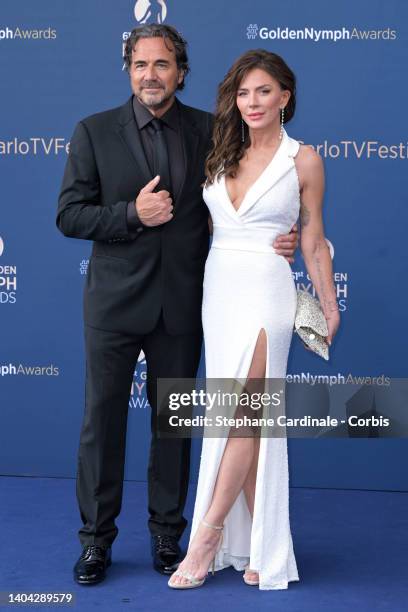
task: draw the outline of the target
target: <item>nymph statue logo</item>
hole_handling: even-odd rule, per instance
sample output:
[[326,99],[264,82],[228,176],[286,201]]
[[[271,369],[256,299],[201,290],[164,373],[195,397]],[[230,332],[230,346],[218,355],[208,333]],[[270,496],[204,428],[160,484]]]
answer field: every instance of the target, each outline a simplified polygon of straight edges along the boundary
[[148,1],[150,0],[137,0],[135,4],[134,13],[136,21],[140,24],[144,24],[149,21],[155,21],[158,23],[163,23],[166,17],[167,13],[167,9],[166,4],[164,0]]

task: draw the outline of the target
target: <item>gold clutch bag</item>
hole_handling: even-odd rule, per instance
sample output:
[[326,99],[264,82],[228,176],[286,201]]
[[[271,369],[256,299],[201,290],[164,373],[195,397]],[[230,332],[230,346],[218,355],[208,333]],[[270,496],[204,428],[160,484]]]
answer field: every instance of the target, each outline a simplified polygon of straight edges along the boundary
[[297,304],[294,330],[308,347],[327,361],[329,358],[329,348],[325,338],[328,334],[328,330],[327,323],[325,318],[319,301],[308,292],[303,290],[297,290]]

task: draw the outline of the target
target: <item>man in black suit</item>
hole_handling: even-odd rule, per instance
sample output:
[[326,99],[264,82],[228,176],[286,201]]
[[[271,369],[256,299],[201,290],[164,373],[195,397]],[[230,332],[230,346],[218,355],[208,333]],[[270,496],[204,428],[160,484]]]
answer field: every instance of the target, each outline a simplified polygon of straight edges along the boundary
[[[104,579],[106,567],[111,564],[111,546],[118,532],[115,521],[121,509],[128,402],[135,366],[141,349],[145,353],[147,365],[147,394],[151,409],[151,443],[148,473],[149,526],[154,566],[161,573],[172,574],[182,557],[178,542],[187,522],[183,516],[188,484],[191,440],[157,437],[157,378],[195,378],[202,344],[201,311],[203,272],[209,244],[208,211],[202,199],[205,159],[211,143],[212,114],[183,105],[173,94],[184,87],[184,79],[189,69],[185,41],[173,27],[155,24],[134,29],[126,44],[125,59],[134,95],[122,106],[79,121],[72,138],[59,200],[57,224],[65,236],[92,240],[93,244],[84,295],[85,348],[86,352],[86,399],[78,459],[77,496],[83,525],[78,534],[84,550],[74,567],[74,579],[81,584],[94,584]],[[278,238],[274,245],[283,256],[292,257],[297,244],[297,234]]]

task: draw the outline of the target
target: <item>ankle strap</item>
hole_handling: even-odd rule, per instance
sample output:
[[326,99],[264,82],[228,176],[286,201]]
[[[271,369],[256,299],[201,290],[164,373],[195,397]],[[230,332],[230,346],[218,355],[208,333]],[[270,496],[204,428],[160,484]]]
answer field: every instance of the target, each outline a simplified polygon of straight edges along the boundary
[[203,519],[202,520],[201,522],[206,526],[213,529],[218,530],[223,530],[224,525],[220,526],[214,525],[209,523]]

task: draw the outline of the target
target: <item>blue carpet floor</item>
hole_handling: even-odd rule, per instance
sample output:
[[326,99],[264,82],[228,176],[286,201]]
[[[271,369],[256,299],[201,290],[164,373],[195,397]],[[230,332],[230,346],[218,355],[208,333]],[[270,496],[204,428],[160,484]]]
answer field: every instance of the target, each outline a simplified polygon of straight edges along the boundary
[[[172,591],[167,586],[167,578],[152,571],[146,522],[146,483],[125,482],[122,512],[118,522],[119,535],[113,546],[113,562],[106,581],[93,587],[81,587],[72,581],[72,566],[80,552],[77,534],[79,519],[75,496],[75,481],[70,479],[2,477],[0,481],[0,592],[73,592],[76,598],[75,604],[67,609],[84,611],[93,610],[115,612],[119,610],[166,611],[193,611],[225,609],[229,612],[273,610],[280,612],[338,612],[347,610],[399,612],[408,611],[408,493],[317,489],[291,489],[291,521],[300,582],[290,584],[288,590],[261,592],[255,587],[246,586],[238,572],[228,569],[209,577],[203,588],[187,591]],[[191,485],[187,509],[187,518],[191,518],[194,489]],[[30,609],[61,609],[61,606],[31,605]],[[187,532],[181,544],[187,544]]]

